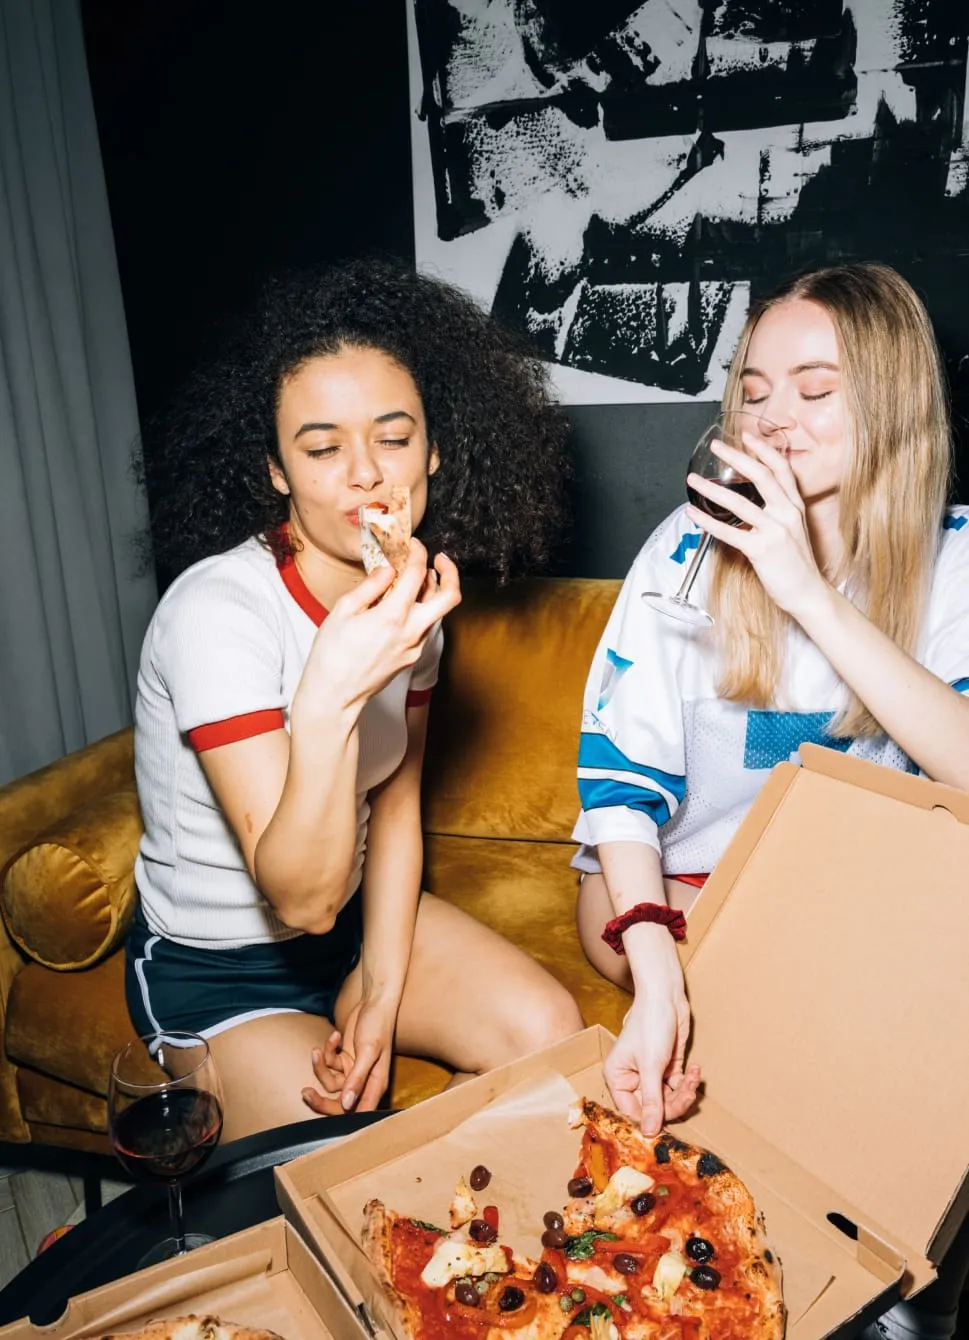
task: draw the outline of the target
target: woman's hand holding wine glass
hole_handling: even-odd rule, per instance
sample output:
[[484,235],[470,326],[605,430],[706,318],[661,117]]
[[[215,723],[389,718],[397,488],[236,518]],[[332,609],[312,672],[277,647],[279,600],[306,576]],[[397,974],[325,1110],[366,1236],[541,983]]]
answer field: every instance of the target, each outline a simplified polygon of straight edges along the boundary
[[[758,415],[743,411],[722,411],[701,436],[694,449],[688,466],[687,487],[692,519],[706,532],[691,561],[678,591],[673,595],[645,591],[641,597],[651,607],[673,619],[696,627],[709,626],[714,622],[712,615],[688,599],[713,537],[744,523],[734,503],[743,501],[755,508],[762,500],[753,480],[744,471],[745,459],[744,445],[752,437],[763,443],[767,434],[778,449],[786,449],[787,440],[783,430]],[[720,529],[705,525],[698,512],[710,517]],[[733,451],[729,459],[717,449],[726,444]],[[711,493],[708,486],[711,482],[715,491]]]
[[108,1088],[108,1123],[112,1144],[119,1161],[131,1173],[165,1183],[168,1187],[172,1236],[158,1244],[139,1263],[139,1268],[172,1257],[212,1240],[206,1236],[184,1233],[180,1181],[200,1167],[217,1145],[223,1126],[223,1100],[220,1080],[206,1040],[193,1033],[170,1031],[147,1035],[128,1044],[113,1057]]
[[827,584],[818,567],[807,526],[806,508],[786,452],[787,437],[781,432],[782,443],[768,435],[743,432],[743,450],[725,441],[713,441],[710,449],[724,468],[744,477],[742,484],[731,484],[709,476],[688,475],[689,516],[707,535],[745,554],[771,599],[793,618]]
[[793,618],[826,584],[815,559],[808,531],[805,506],[788,457],[790,442],[784,430],[753,411],[723,411],[700,438],[690,460],[687,478],[688,516],[704,533],[676,595],[645,591],[642,597],[652,608],[676,620],[696,626],[709,626],[714,620],[708,612],[690,601],[689,595],[713,538],[739,550],[747,557],[771,598]]

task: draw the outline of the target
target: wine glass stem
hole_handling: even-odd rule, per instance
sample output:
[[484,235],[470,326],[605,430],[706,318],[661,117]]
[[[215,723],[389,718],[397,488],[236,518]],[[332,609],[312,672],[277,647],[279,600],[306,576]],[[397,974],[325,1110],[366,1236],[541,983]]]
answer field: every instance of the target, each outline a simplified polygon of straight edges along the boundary
[[168,1187],[170,1217],[172,1233],[175,1242],[174,1255],[184,1254],[187,1250],[185,1240],[181,1185],[177,1182],[169,1182]]
[[680,602],[687,603],[694,583],[713,537],[709,533],[705,533],[690,563],[680,587],[676,594],[675,599]]

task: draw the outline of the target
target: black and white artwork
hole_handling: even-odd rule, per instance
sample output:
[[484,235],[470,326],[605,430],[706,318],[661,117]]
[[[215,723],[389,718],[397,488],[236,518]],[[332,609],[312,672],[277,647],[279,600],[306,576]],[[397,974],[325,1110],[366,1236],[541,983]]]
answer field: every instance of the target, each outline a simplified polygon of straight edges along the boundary
[[969,0],[451,0],[407,0],[409,25],[417,259],[420,266],[464,286],[532,339],[553,366],[559,394],[570,404],[720,398],[727,364],[752,295],[766,291],[793,272],[846,259],[878,259],[897,266],[925,294],[938,328],[969,350],[969,131],[966,94]]

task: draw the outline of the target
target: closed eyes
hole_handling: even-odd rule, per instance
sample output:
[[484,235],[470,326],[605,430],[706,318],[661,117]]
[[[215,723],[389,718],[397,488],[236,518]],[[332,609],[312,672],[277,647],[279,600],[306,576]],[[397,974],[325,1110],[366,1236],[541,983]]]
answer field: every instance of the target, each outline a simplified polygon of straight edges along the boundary
[[[332,445],[308,449],[305,454],[312,459],[320,459],[332,456],[341,450],[340,445]],[[394,450],[407,447],[410,443],[410,438],[379,439],[377,445]]]

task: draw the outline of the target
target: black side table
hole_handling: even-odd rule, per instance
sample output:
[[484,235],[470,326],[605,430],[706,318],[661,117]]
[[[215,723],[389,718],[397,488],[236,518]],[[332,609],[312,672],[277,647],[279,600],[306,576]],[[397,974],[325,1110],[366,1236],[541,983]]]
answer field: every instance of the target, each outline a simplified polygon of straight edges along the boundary
[[[52,1324],[63,1314],[69,1298],[130,1274],[153,1244],[168,1235],[168,1202],[164,1186],[138,1184],[71,1230],[27,1266],[0,1293],[0,1326],[28,1315],[36,1325]],[[274,1167],[357,1131],[390,1114],[382,1111],[312,1119],[254,1135],[219,1148],[199,1175],[183,1184],[186,1230],[221,1238],[278,1215],[273,1175]]]

